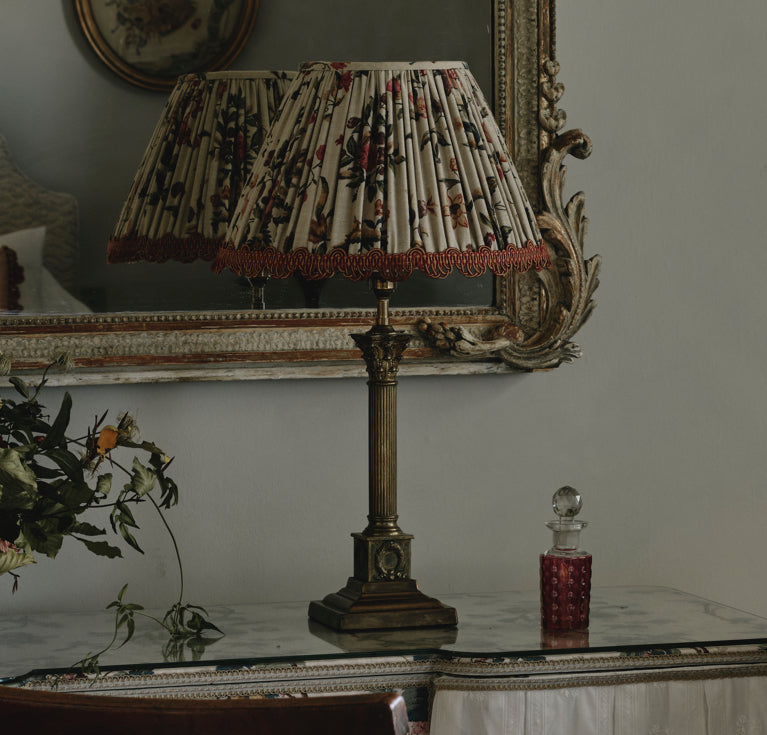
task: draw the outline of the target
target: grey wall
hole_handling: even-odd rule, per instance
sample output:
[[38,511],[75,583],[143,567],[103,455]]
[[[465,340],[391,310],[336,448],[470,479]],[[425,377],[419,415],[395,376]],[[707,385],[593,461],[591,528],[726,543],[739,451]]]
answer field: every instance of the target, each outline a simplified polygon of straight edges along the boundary
[[[549,496],[560,484],[573,484],[585,493],[586,547],[593,552],[595,585],[668,585],[767,615],[767,588],[763,583],[767,393],[762,385],[766,350],[762,286],[767,260],[763,230],[767,169],[762,124],[766,116],[761,47],[767,7],[761,0],[744,0],[740,4],[679,2],[612,3],[582,0],[558,3],[559,55],[570,127],[582,127],[595,141],[592,159],[569,163],[569,190],[586,190],[590,222],[588,250],[605,256],[598,310],[579,336],[585,357],[548,374],[507,377],[407,378],[400,386],[400,508],[402,528],[414,534],[414,575],[426,592],[532,589],[537,585],[537,554],[548,545]],[[341,586],[351,571],[351,531],[362,530],[366,509],[365,385],[359,380],[76,388],[76,422],[83,426],[105,408],[134,411],[145,435],[173,454],[183,502],[170,514],[186,561],[188,598],[199,603],[315,598]],[[0,594],[1,613],[101,607],[128,580],[134,597],[147,604],[165,605],[173,582],[171,549],[148,512],[142,516],[147,554],[110,563],[67,546],[56,561],[24,569],[20,592]],[[14,150],[39,171],[47,141],[36,149],[22,137],[28,119],[35,116],[33,85],[18,104],[1,88],[0,131],[16,125]],[[66,79],[68,93],[81,98],[92,92],[84,81],[140,107],[144,97],[92,66],[81,50],[81,80]],[[37,67],[22,69],[31,79],[54,72],[72,37],[48,43]],[[5,1],[2,12],[18,23],[22,5]],[[65,131],[78,123],[57,112],[56,125]]]

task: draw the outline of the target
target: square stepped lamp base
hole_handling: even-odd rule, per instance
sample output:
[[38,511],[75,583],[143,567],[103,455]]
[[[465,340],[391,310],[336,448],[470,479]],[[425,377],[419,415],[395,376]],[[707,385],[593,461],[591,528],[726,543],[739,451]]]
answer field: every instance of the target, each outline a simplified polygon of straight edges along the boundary
[[308,617],[335,630],[365,630],[457,626],[457,614],[455,609],[444,605],[434,598],[429,597],[419,591],[415,580],[366,582],[350,577],[346,586],[338,592],[327,596],[321,601],[310,602]]

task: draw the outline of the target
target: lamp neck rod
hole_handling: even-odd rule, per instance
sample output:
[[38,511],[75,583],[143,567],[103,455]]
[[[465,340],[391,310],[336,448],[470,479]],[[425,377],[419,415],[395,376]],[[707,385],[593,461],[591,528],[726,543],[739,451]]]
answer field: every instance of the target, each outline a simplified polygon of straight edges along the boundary
[[377,298],[377,313],[376,326],[383,327],[390,327],[389,300],[395,289],[395,284],[378,276],[373,276],[372,281],[372,288]]

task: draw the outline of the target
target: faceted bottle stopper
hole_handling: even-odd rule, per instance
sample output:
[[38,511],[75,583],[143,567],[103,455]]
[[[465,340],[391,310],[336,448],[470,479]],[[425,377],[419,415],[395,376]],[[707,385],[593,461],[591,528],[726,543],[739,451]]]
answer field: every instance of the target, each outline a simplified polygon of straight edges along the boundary
[[571,519],[575,517],[582,509],[582,499],[580,493],[574,488],[570,486],[563,486],[554,493],[552,501],[552,505],[555,512],[560,518]]
[[579,513],[582,507],[582,498],[580,492],[570,486],[565,486],[558,489],[554,494],[552,500],[552,506],[557,516],[555,520],[549,521],[545,524],[553,533],[553,547],[549,551],[558,552],[575,553],[578,549],[580,532],[589,524],[585,521],[576,520],[575,516]]

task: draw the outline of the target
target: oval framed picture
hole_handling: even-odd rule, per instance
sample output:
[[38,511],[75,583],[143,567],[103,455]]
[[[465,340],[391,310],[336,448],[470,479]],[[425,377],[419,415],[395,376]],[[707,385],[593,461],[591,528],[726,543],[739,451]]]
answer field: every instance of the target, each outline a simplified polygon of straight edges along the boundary
[[129,82],[141,87],[156,90],[171,90],[179,76],[187,73],[226,69],[242,49],[253,28],[258,8],[258,0],[75,0],[78,21],[88,41],[98,56],[110,69]]

